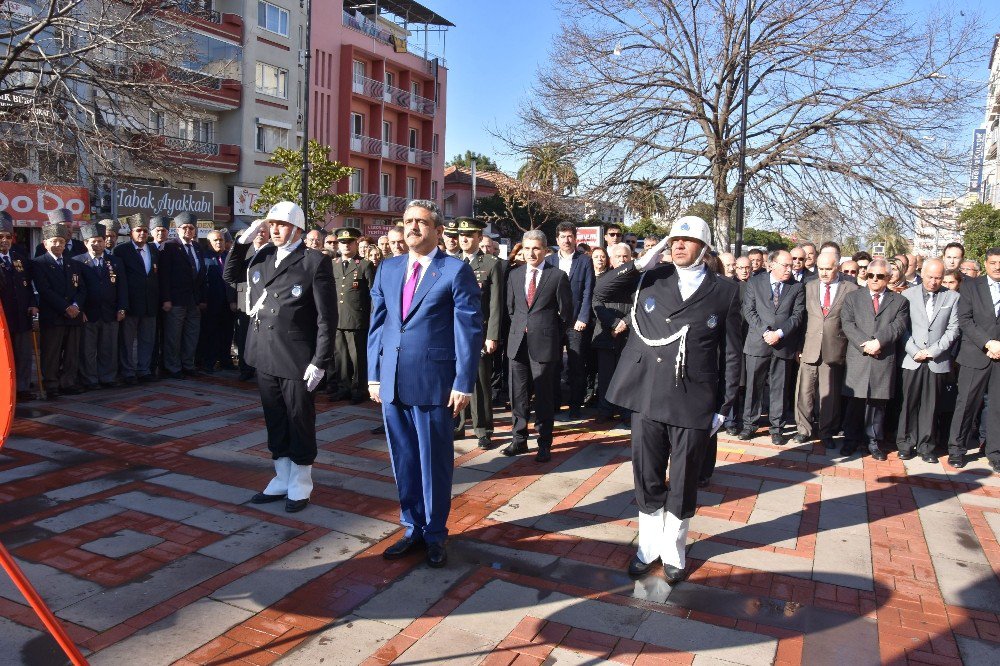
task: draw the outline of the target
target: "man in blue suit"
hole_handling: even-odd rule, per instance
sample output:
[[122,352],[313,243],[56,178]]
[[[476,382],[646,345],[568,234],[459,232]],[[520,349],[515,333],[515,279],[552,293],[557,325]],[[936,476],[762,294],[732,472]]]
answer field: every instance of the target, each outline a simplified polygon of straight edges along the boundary
[[403,232],[409,253],[386,260],[380,265],[371,290],[372,311],[368,345],[368,381],[370,397],[382,405],[386,435],[401,505],[401,522],[407,530],[404,537],[385,551],[385,559],[398,559],[425,544],[427,563],[434,568],[446,565],[446,523],[450,509],[454,458],[453,419],[468,405],[475,385],[483,333],[480,292],[470,265],[441,252],[436,245],[444,227],[441,211],[432,200],[411,200],[403,216]]
[[[545,259],[547,263],[560,269],[568,275],[573,300],[572,325],[567,332],[565,342],[567,357],[568,410],[560,420],[578,420],[585,396],[586,384],[586,360],[591,337],[592,298],[595,282],[595,271],[590,256],[576,248],[576,225],[570,222],[562,222],[556,228],[558,251]],[[557,374],[555,390],[558,399],[560,392],[559,376],[563,374],[561,369]],[[557,408],[562,403],[560,399],[556,404]],[[561,354],[558,360],[561,366]]]

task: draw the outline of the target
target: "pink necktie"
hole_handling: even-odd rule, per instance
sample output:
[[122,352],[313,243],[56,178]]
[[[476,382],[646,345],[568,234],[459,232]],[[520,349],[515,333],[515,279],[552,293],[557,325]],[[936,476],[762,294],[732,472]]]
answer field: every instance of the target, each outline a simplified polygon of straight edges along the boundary
[[409,279],[404,286],[402,301],[402,315],[404,319],[408,316],[415,292],[420,279],[421,267],[420,262],[414,262],[412,271]]

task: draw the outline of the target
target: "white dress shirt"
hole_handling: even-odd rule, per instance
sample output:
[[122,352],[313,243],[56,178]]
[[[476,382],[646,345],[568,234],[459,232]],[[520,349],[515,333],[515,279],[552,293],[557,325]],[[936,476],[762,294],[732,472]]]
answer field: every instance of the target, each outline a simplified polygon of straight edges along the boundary
[[535,268],[528,264],[527,263],[524,285],[526,296],[528,292],[528,287],[534,276],[535,279],[536,290],[541,278],[542,267]]
[[993,301],[994,311],[997,316],[1000,316],[1000,282],[995,281],[991,278],[987,276],[987,283],[990,289],[991,297]]
[[568,257],[564,257],[564,256],[560,250],[558,253],[558,266],[562,271],[568,275],[570,275],[574,254],[570,254]]
[[[836,298],[837,291],[841,280],[839,278],[829,282],[830,294],[830,306],[831,308]],[[819,301],[822,308],[826,288],[826,284],[819,282]]]
[[277,268],[284,259],[288,256],[302,243],[301,237],[299,240],[291,244],[286,244],[282,246],[278,246],[275,257],[275,267]]
[[412,252],[408,254],[407,265],[407,270],[404,279],[404,285],[408,282],[412,273],[414,262],[419,263],[421,267],[421,271],[417,286],[421,283],[432,260],[439,250],[436,246],[429,255],[424,256],[418,255]]

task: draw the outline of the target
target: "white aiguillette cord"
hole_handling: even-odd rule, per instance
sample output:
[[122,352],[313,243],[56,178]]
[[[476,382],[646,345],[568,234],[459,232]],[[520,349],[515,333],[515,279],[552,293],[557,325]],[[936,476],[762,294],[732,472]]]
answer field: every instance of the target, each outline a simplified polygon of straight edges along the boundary
[[675,362],[675,387],[684,376],[686,360],[686,335],[690,327],[688,323],[670,337],[653,340],[644,336],[640,330],[636,316],[639,295],[646,272],[642,271],[634,296],[631,317],[634,331],[643,342],[651,347],[658,347],[667,345],[679,340],[679,347]]

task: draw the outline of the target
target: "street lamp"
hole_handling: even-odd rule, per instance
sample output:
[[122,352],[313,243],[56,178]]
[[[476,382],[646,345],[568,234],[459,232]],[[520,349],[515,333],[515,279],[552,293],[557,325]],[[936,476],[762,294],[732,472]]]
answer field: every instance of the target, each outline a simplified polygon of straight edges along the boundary
[[740,130],[739,158],[738,205],[735,228],[736,233],[735,248],[735,255],[739,257],[742,251],[745,216],[746,159],[746,147],[748,116],[749,90],[750,35],[752,0],[747,0],[745,20],[746,24],[743,57],[742,105],[741,111]]

